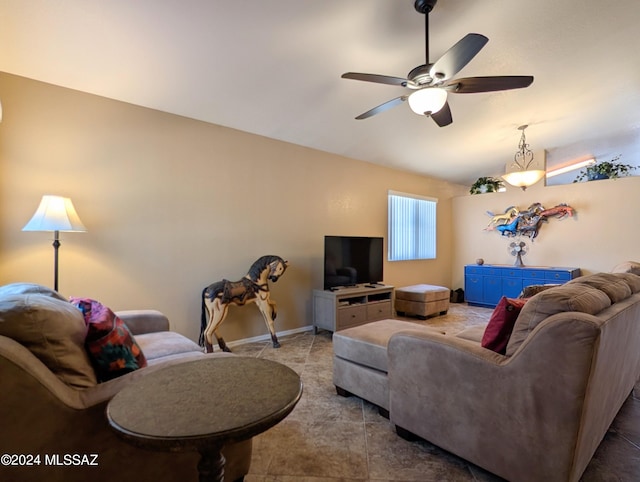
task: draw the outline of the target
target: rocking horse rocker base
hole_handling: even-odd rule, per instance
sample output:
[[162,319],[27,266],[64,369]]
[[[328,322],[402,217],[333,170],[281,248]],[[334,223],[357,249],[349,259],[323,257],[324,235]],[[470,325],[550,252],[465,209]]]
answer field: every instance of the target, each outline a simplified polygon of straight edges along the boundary
[[227,316],[229,305],[241,306],[255,301],[263,316],[271,337],[274,348],[279,348],[280,344],[275,333],[274,324],[277,314],[276,303],[270,299],[270,295],[268,281],[276,282],[285,271],[289,263],[278,256],[267,255],[260,258],[254,262],[246,276],[240,280],[234,282],[224,279],[214,283],[205,288],[202,293],[202,303],[200,345],[204,347],[207,353],[213,352],[213,336],[217,340],[219,348],[223,351],[230,352],[224,340],[218,333],[218,329]]

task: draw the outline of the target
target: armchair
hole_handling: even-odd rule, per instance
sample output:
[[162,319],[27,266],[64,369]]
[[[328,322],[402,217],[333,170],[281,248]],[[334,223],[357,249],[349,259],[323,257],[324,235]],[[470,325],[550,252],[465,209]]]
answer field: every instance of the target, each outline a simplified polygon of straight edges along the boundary
[[[117,312],[134,335],[147,360],[147,366],[105,382],[97,383],[86,377],[78,382],[69,382],[69,369],[81,372],[91,368],[88,358],[75,354],[63,361],[76,364],[64,372],[43,362],[44,357],[28,343],[16,341],[15,331],[31,324],[44,332],[38,334],[51,349],[57,363],[65,343],[73,343],[74,337],[65,333],[63,342],[51,336],[52,318],[61,318],[67,330],[76,321],[67,301],[62,300],[57,293],[45,294],[33,291],[33,285],[23,285],[17,295],[15,284],[6,289],[0,288],[0,377],[3,395],[0,399],[0,424],[3,433],[0,439],[0,454],[30,454],[40,456],[40,464],[29,466],[0,466],[0,480],[94,481],[133,480],[173,481],[196,480],[199,455],[195,452],[171,453],[148,451],[133,446],[121,440],[109,426],[105,414],[106,405],[113,396],[133,381],[161,368],[208,356],[233,356],[228,354],[204,354],[196,343],[177,333],[169,331],[169,321],[161,312],[149,310]],[[249,470],[252,442],[248,441],[226,446],[223,451],[227,461],[225,468],[226,480],[242,480]],[[95,465],[65,465],[64,454],[96,454]],[[28,306],[27,321],[16,319],[16,303]],[[40,315],[32,315],[35,309]]]

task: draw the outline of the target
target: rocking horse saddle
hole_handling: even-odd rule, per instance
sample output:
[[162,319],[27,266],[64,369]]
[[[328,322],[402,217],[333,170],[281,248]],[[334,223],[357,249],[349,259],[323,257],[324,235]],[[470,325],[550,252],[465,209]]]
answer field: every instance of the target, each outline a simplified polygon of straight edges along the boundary
[[259,287],[251,280],[247,278],[242,279],[234,282],[224,279],[224,286],[221,299],[222,303],[228,303],[233,302],[239,305],[243,305],[246,301],[255,297]]

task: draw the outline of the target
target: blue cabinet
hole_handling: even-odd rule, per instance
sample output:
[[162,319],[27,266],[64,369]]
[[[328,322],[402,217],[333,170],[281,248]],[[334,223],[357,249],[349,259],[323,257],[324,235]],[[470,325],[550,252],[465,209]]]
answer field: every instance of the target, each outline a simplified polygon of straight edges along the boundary
[[503,295],[512,298],[517,297],[525,286],[537,284],[561,284],[580,276],[580,268],[558,267],[519,267],[499,265],[465,265],[465,300],[472,305],[491,307],[495,307]]

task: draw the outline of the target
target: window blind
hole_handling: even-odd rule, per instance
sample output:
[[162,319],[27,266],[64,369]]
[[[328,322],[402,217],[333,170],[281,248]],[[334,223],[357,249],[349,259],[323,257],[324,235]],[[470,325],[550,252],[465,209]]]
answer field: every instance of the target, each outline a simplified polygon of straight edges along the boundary
[[393,191],[389,191],[388,198],[388,261],[424,259],[436,259],[436,213],[437,199]]

